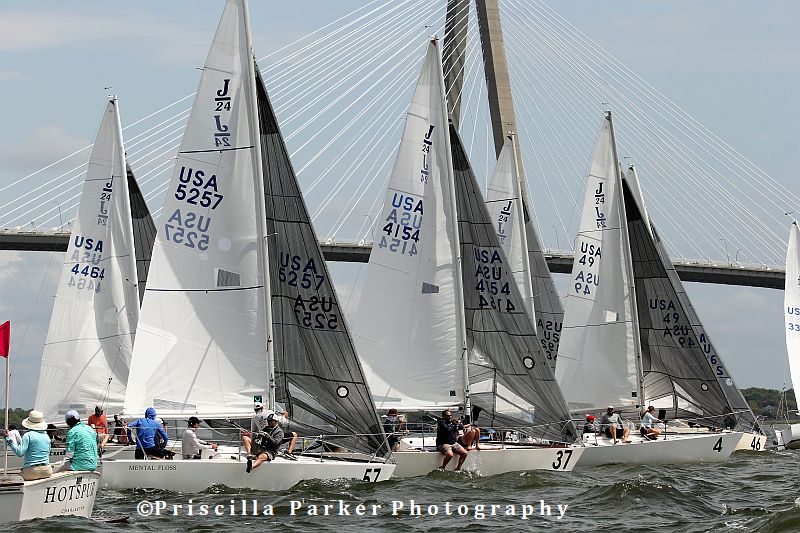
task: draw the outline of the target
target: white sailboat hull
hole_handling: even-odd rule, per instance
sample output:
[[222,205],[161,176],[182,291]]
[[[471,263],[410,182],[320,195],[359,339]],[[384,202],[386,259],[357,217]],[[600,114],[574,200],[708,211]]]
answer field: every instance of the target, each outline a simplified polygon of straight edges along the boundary
[[[578,462],[585,449],[580,447],[555,448],[543,447],[494,447],[483,444],[481,450],[472,449],[462,467],[463,471],[483,476],[490,476],[509,472],[533,470],[548,470],[571,471]],[[423,476],[438,469],[443,462],[443,455],[436,451],[411,450],[394,452],[392,456],[397,466],[394,475],[401,478]],[[454,470],[458,462],[458,456],[454,456],[446,467],[448,471]]]
[[751,432],[744,432],[734,451],[749,451],[762,452],[766,451],[767,445],[767,436],[759,433]]
[[776,441],[775,443],[779,449],[800,449],[800,424],[792,424],[780,429],[775,429],[776,435]]
[[585,447],[575,467],[591,467],[608,464],[684,464],[726,461],[742,438],[742,432],[721,432],[695,435],[668,435],[665,440],[663,436],[656,440],[645,440],[635,434],[631,436],[632,442],[627,444],[619,443],[615,445],[611,439],[592,434],[583,435]]
[[395,470],[395,465],[380,462],[366,463],[314,458],[300,456],[296,462],[279,457],[272,461],[264,463],[250,473],[245,472],[246,464],[244,460],[229,457],[204,460],[110,460],[103,463],[102,487],[114,489],[156,488],[180,492],[200,492],[214,485],[224,485],[230,488],[276,491],[285,490],[304,480],[358,479],[367,482],[387,481]]
[[67,515],[87,517],[91,515],[101,476],[99,472],[67,472],[55,474],[49,478],[31,481],[22,481],[21,477],[15,475],[11,478],[17,483],[0,485],[0,523]]

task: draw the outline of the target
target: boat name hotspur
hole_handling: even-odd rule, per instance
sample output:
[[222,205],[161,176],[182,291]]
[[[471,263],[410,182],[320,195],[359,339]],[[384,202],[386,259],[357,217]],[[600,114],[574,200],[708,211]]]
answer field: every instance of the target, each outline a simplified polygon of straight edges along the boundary
[[436,516],[461,516],[480,521],[494,517],[516,517],[523,520],[530,520],[538,517],[561,520],[567,512],[568,504],[549,504],[544,500],[532,500],[528,503],[518,504],[463,504],[446,501],[434,503],[420,502],[413,500],[393,500],[386,504],[348,502],[344,500],[333,500],[326,503],[311,503],[301,500],[290,500],[288,511],[281,506],[276,509],[272,504],[262,504],[257,500],[230,500],[226,503],[218,504],[194,504],[190,498],[186,503],[177,504],[162,500],[140,501],[135,508],[139,516],[274,516],[277,510],[278,514],[292,516],[352,516],[356,517],[397,516],[431,517]]

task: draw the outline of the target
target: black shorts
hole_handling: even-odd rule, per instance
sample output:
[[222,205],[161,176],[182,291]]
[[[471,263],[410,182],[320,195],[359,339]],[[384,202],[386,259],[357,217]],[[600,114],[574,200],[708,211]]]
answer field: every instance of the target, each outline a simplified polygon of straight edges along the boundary
[[276,455],[276,451],[271,450],[264,448],[257,442],[253,442],[251,445],[251,454],[255,456],[256,458],[263,453],[269,457],[269,460],[273,460]]
[[142,449],[141,447],[137,446],[135,450],[135,459],[144,459],[146,453],[148,456],[164,458],[175,454],[167,451],[161,448],[154,447]]
[[[619,439],[623,437],[624,433],[624,429],[620,428],[616,429],[617,438]],[[605,436],[608,438],[613,438],[610,428],[606,428],[605,431]]]

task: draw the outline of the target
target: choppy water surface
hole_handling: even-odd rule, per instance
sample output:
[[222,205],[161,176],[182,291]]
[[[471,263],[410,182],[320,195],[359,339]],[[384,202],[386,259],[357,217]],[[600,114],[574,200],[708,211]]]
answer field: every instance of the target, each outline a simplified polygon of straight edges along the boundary
[[[523,472],[484,478],[452,473],[435,473],[426,477],[371,484],[350,482],[301,484],[285,493],[229,490],[221,487],[195,496],[163,491],[101,491],[97,499],[93,520],[75,518],[38,520],[6,527],[6,531],[117,531],[238,532],[247,529],[291,531],[426,531],[540,530],[567,531],[607,529],[611,531],[722,531],[731,530],[777,532],[800,531],[800,452],[737,453],[725,464],[669,466],[607,466],[567,473]],[[137,505],[141,500],[165,502],[169,507],[159,516],[138,516]],[[246,500],[250,514],[254,498],[260,507],[272,504],[276,516],[241,516],[241,499]],[[331,516],[307,516],[309,505],[317,505],[321,515],[325,504],[332,504]],[[189,516],[186,507],[191,496],[194,514],[207,504],[210,516]],[[129,515],[128,523],[115,524],[98,521],[104,517],[117,517]],[[422,516],[410,516],[408,508],[412,499],[421,506]],[[405,508],[392,517],[392,501],[403,501]],[[344,501],[351,516],[339,516],[339,499]],[[551,517],[541,517],[541,501],[550,506]],[[355,516],[355,506],[364,503],[367,516]],[[292,500],[303,505],[294,517],[290,515]],[[568,506],[562,519],[557,519],[558,505]],[[172,516],[172,504],[184,505],[177,516]],[[214,516],[214,506],[219,504],[224,516]],[[437,506],[438,515],[430,516],[429,505]],[[235,516],[229,516],[230,501],[234,500]],[[445,502],[450,502],[452,515],[446,516]],[[458,516],[458,505],[466,512],[467,516]],[[382,505],[372,517],[372,505]],[[530,515],[525,521],[520,517],[523,511]],[[503,516],[512,509],[517,516]],[[496,516],[489,515],[494,503]]]

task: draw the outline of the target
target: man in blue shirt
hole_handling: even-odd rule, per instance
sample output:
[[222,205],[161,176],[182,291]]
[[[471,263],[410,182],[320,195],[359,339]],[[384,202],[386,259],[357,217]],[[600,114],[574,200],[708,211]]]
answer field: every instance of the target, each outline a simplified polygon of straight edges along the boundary
[[46,478],[52,476],[52,469],[49,464],[50,448],[50,439],[46,433],[47,425],[44,420],[42,412],[34,410],[22,421],[22,425],[30,430],[24,434],[19,445],[15,443],[7,436],[6,443],[18,457],[24,457],[23,467],[20,473],[23,479],[27,481]]
[[128,440],[132,438],[131,428],[136,430],[136,442],[135,459],[145,459],[145,454],[151,458],[163,458],[165,454],[164,448],[160,448],[155,445],[155,436],[157,432],[165,444],[169,441],[167,434],[160,423],[156,419],[156,412],[154,408],[148,407],[145,412],[145,417],[136,420],[128,424]]

